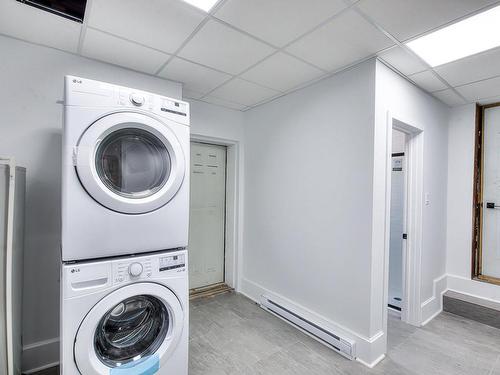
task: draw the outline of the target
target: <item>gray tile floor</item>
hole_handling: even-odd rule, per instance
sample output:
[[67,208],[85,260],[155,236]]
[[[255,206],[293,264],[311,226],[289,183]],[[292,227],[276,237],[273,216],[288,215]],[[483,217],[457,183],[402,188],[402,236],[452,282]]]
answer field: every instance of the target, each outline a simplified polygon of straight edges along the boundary
[[[347,360],[263,310],[251,301],[233,292],[208,299],[201,299],[191,303],[190,332],[190,375],[246,375],[250,374],[263,375],[321,375],[362,375],[366,374],[383,375],[418,375],[500,375],[500,330],[444,312],[423,328],[408,326],[392,315],[389,320],[388,354],[386,359],[374,369],[369,369],[356,362]],[[57,375],[57,369],[49,372],[43,372],[36,375]]]

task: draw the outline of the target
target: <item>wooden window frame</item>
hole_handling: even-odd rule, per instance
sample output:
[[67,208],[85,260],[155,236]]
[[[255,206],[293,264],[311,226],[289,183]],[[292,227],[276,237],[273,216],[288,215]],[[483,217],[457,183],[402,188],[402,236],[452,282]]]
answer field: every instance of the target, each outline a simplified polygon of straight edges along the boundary
[[490,276],[482,274],[482,233],[483,225],[482,221],[483,207],[482,197],[483,183],[483,161],[484,157],[483,150],[484,118],[484,110],[489,108],[500,107],[500,102],[491,104],[483,105],[476,104],[475,129],[474,163],[473,200],[473,218],[472,241],[472,267],[471,272],[473,280],[500,285],[500,278]]

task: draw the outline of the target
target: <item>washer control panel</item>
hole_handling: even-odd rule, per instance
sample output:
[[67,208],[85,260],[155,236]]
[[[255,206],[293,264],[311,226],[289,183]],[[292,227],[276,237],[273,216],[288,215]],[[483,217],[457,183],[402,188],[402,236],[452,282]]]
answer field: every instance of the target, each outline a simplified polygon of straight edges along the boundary
[[177,255],[173,255],[161,257],[159,259],[159,271],[162,272],[176,269],[185,268],[186,264],[185,259],[185,254],[179,254]]
[[114,270],[114,282],[119,283],[142,279],[150,279],[153,275],[153,268],[151,259],[147,258],[145,259],[143,258],[139,260],[131,260],[127,262],[119,262],[115,265]]

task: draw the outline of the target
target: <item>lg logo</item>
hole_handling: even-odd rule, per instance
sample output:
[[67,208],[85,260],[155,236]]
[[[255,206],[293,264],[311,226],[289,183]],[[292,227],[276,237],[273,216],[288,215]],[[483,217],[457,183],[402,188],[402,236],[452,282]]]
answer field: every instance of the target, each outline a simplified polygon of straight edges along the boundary
[[79,273],[80,271],[80,269],[78,268],[74,268],[70,271],[73,275],[75,273]]
[[82,84],[82,80],[73,79],[73,83],[75,83]]

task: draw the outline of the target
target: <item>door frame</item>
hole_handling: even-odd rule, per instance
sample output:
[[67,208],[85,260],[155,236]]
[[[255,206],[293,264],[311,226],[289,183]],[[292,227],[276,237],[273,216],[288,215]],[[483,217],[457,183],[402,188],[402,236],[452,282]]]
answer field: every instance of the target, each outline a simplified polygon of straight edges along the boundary
[[403,296],[401,315],[402,321],[415,326],[420,326],[422,318],[421,305],[421,264],[423,233],[422,227],[423,209],[423,172],[424,150],[424,136],[423,129],[387,112],[387,144],[386,177],[386,198],[385,213],[386,219],[384,252],[386,261],[384,274],[386,280],[384,294],[384,307],[387,308],[388,300],[388,285],[389,271],[391,206],[392,134],[393,128],[406,134],[405,155],[405,165],[406,169],[405,178],[405,219],[404,230],[408,237],[403,244]]
[[482,247],[484,203],[483,200],[484,158],[484,110],[491,108],[500,107],[500,102],[484,105],[476,104],[474,158],[473,203],[472,253],[471,266],[471,279],[481,282],[500,285],[500,278],[486,275],[482,271],[482,257],[483,251]]
[[241,181],[241,146],[239,141],[222,138],[206,136],[201,134],[191,133],[190,142],[202,143],[226,147],[226,168],[225,213],[224,266],[224,282],[230,287],[239,290],[241,270],[241,240],[242,234],[241,204],[242,194],[240,194]]

